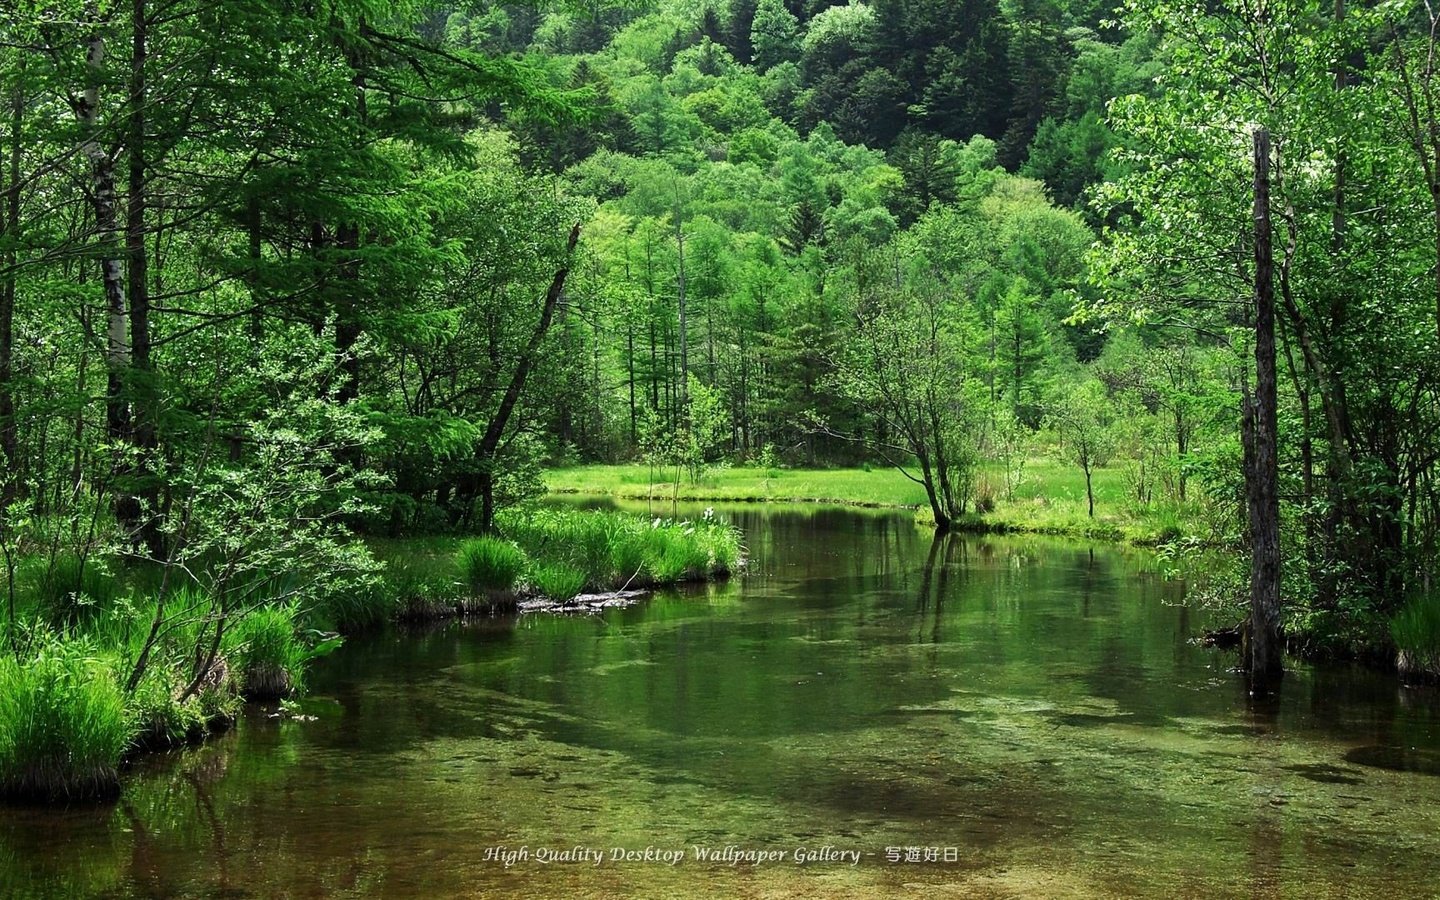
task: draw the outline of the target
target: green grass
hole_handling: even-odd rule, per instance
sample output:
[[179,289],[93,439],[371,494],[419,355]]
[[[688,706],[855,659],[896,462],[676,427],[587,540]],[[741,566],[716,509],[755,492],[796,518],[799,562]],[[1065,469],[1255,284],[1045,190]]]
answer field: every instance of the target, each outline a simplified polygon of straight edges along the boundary
[[[205,688],[182,700],[195,660],[196,648],[207,640],[202,628],[216,609],[209,594],[191,584],[171,589],[165,605],[165,621],[151,650],[147,667],[135,690],[126,696],[126,715],[132,723],[136,748],[161,748],[199,739],[209,730],[232,723],[241,705],[224,658],[233,655],[237,641],[235,632],[231,633],[215,676]],[[157,602],[152,595],[135,602],[125,598],[85,627],[86,635],[128,664],[139,657],[156,614]]]
[[303,677],[304,666],[311,652],[297,634],[297,608],[290,604],[270,604],[251,611],[238,622],[231,633],[242,695],[251,700],[271,700],[287,697],[299,690]]
[[100,561],[92,557],[83,561],[73,553],[60,553],[51,558],[36,558],[31,561],[34,599],[44,618],[57,626],[76,623],[90,618],[111,606],[120,592],[119,584],[105,569]]
[[1440,678],[1440,596],[1418,596],[1409,601],[1390,622],[1390,630],[1398,651],[1398,664],[1402,673],[1430,678]]
[[479,537],[464,542],[458,551],[457,562],[462,581],[476,594],[507,591],[513,589],[526,566],[526,555],[513,543],[490,537]]
[[[539,507],[507,511],[498,521],[503,533],[514,539],[538,567],[562,565],[583,575],[582,586],[598,590],[699,580],[726,574],[739,564],[741,550],[738,532],[729,526],[710,521],[676,522],[610,512]],[[541,591],[552,598],[556,595],[536,584]]]
[[534,566],[528,576],[528,580],[539,593],[545,597],[557,601],[566,601],[576,596],[585,588],[587,581],[586,572],[565,563],[544,563]]
[[[959,529],[986,532],[1029,532],[1152,545],[1190,535],[1204,516],[1198,504],[1156,503],[1143,507],[1132,499],[1125,469],[1117,465],[1094,471],[1092,479],[1096,508],[1093,519],[1088,514],[1084,477],[1080,468],[1045,456],[1027,460],[1021,481],[1007,497],[1003,472],[987,465],[978,473],[976,496],[989,498],[994,507],[983,513],[973,511],[956,524]],[[732,468],[715,471],[693,484],[685,477],[679,485],[679,499],[693,501],[812,502],[915,509],[918,523],[933,526],[934,520],[923,488],[892,468],[801,470]],[[606,495],[629,499],[653,499],[658,505],[670,501],[675,485],[664,481],[651,482],[651,470],[645,466],[594,466],[552,470],[544,476],[551,491]]]
[[63,640],[49,634],[38,637],[27,657],[0,656],[0,796],[51,801],[109,796],[119,791],[117,765],[135,733],[112,661],[103,657],[91,641]]
[[[714,470],[692,485],[687,475],[682,475],[678,495],[680,500],[727,501],[797,501],[885,507],[914,508],[927,503],[923,488],[893,469],[876,467],[872,472],[858,469],[808,470],[733,468]],[[601,494],[625,498],[669,501],[674,494],[673,470],[653,470],[643,465],[596,466],[557,469],[545,473],[545,481],[550,491]]]

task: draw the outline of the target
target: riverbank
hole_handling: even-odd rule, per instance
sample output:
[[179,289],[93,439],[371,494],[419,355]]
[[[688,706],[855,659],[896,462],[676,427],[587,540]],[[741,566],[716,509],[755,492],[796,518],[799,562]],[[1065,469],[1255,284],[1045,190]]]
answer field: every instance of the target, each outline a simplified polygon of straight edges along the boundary
[[304,605],[289,592],[282,572],[258,573],[228,593],[191,584],[176,589],[150,563],[125,567],[117,560],[37,556],[24,560],[0,632],[0,799],[61,803],[106,798],[119,792],[122,767],[146,752],[201,740],[234,722],[243,700],[280,701],[302,692],[307,664],[341,646],[341,636],[389,621],[434,620],[470,614],[542,609],[587,611],[637,599],[639,589],[723,577],[742,564],[739,531],[715,520],[672,521],[606,512],[539,508],[505,513],[498,523],[503,536],[449,537],[355,545],[356,556],[379,561],[378,570],[360,588],[342,587]]
[[607,594],[724,578],[744,563],[740,533],[727,524],[702,517],[698,521],[674,520],[601,511],[534,508],[502,513],[498,522],[501,538],[448,535],[395,539],[369,538],[365,545],[384,566],[378,587],[368,595],[351,598],[321,612],[336,630],[351,631],[388,621],[421,621],[476,614],[489,614],[560,606],[583,594]]
[[[1207,519],[1201,504],[1138,503],[1131,474],[1119,468],[1098,470],[1093,474],[1096,514],[1090,517],[1082,471],[1041,457],[1028,461],[1018,482],[1007,491],[1003,473],[986,471],[980,474],[976,495],[984,512],[971,512],[954,523],[954,530],[969,533],[1031,533],[1152,546],[1180,539],[1203,543],[1212,539],[1202,526]],[[918,525],[934,527],[934,520],[923,487],[892,468],[808,470],[794,469],[726,468],[710,470],[695,482],[683,473],[679,482],[673,481],[673,470],[659,470],[643,465],[593,465],[546,471],[545,484],[554,493],[593,494],[663,504],[673,500],[696,502],[798,502],[913,510]]]

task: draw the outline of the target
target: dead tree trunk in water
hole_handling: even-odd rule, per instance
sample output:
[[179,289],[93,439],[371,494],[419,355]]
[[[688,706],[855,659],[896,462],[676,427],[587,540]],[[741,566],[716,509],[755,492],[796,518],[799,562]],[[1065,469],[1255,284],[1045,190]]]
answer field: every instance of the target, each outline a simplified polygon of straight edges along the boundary
[[1242,422],[1251,545],[1251,607],[1242,662],[1254,695],[1267,695],[1277,688],[1282,672],[1280,637],[1280,574],[1277,454],[1277,383],[1269,170],[1270,144],[1268,131],[1262,127],[1254,132],[1254,188],[1255,336],[1256,383],[1254,396],[1245,396]]

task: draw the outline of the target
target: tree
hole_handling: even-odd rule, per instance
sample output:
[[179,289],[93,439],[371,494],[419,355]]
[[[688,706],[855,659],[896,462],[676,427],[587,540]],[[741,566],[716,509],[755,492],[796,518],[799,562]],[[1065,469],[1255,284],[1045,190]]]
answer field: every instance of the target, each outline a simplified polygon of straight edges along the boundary
[[[1421,162],[1403,140],[1406,103],[1393,49],[1372,53],[1367,40],[1380,22],[1330,4],[1230,1],[1210,8],[1132,4],[1126,14],[1132,30],[1158,30],[1173,62],[1163,96],[1118,98],[1111,111],[1125,173],[1099,193],[1115,223],[1098,258],[1091,310],[1121,320],[1180,326],[1230,349],[1237,388],[1250,382],[1255,273],[1250,130],[1258,124],[1270,132],[1277,348],[1285,381],[1279,403],[1296,411],[1295,442],[1278,447],[1279,465],[1300,484],[1301,497],[1280,516],[1298,515],[1305,568],[1299,602],[1288,604],[1286,620],[1308,635],[1368,629],[1368,640],[1384,640],[1376,625],[1434,564],[1429,489],[1436,458],[1420,436],[1434,427],[1431,401],[1437,380],[1432,294],[1403,289],[1394,272],[1432,272],[1435,258],[1433,216]],[[1366,59],[1367,79],[1344,77],[1357,59]],[[1382,208],[1407,213],[1383,226],[1373,216]]]
[[[969,373],[974,323],[951,285],[927,272],[923,256],[904,257],[893,247],[883,252],[866,253],[852,263],[854,332],[836,366],[842,392],[870,414],[878,425],[866,445],[924,489],[938,530],[947,532],[956,518],[966,512],[976,460],[976,433],[983,418],[974,395],[979,385]],[[920,473],[909,471],[910,458]]]
[[755,7],[753,22],[749,34],[755,64],[762,72],[783,62],[797,60],[799,53],[798,21],[781,0],[760,0]]
[[1262,696],[1272,691],[1282,672],[1280,633],[1280,596],[1279,493],[1277,467],[1277,387],[1274,295],[1269,173],[1271,150],[1269,133],[1262,127],[1254,131],[1254,186],[1255,338],[1256,384],[1254,394],[1244,391],[1242,425],[1251,545],[1251,600],[1245,664],[1254,693]]
[[1059,439],[1061,450],[1070,461],[1081,468],[1085,478],[1088,515],[1093,519],[1095,507],[1092,479],[1094,471],[1109,464],[1118,449],[1114,431],[1114,413],[1101,384],[1093,379],[1067,385],[1050,400],[1050,422]]

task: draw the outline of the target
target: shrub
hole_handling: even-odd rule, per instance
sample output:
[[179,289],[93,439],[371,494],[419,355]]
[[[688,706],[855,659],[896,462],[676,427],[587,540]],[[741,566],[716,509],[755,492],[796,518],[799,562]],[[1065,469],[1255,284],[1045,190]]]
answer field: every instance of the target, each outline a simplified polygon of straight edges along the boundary
[[175,699],[183,690],[176,669],[163,666],[150,666],[146,671],[136,688],[129,696],[126,713],[137,746],[149,748],[177,744],[200,737],[207,728],[208,718],[199,698],[192,697],[182,702]]
[[977,514],[989,514],[994,512],[996,508],[996,493],[995,486],[987,476],[980,476],[974,492],[974,509]]
[[491,537],[481,537],[464,542],[458,552],[457,561],[463,582],[475,593],[511,590],[525,567],[525,554],[514,544]]
[[46,635],[37,638],[30,657],[22,660],[9,655],[0,659],[0,796],[44,800],[85,799],[114,795],[119,789],[117,766],[134,733],[134,726],[126,714],[124,699],[113,666],[97,657],[93,644]]

